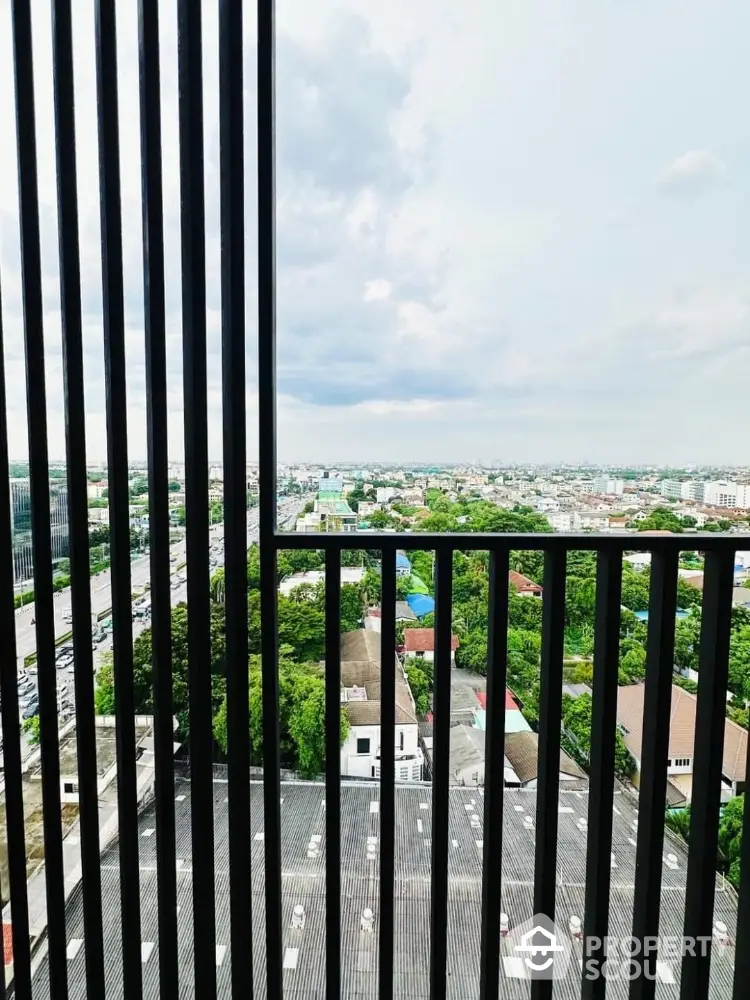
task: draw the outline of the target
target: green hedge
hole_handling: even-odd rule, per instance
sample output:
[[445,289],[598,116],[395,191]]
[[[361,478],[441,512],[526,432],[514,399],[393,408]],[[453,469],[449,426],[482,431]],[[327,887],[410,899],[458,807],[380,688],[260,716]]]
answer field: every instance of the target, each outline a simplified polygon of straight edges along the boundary
[[[55,643],[55,647],[58,647],[72,638],[72,631],[69,631],[56,638]],[[24,659],[24,666],[27,667],[36,662],[37,658],[37,652],[35,651],[26,656]]]

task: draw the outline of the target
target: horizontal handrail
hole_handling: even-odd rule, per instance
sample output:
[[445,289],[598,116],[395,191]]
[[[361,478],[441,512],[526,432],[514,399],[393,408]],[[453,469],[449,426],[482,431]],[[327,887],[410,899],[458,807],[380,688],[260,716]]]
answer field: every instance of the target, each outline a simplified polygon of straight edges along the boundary
[[723,552],[750,549],[750,534],[720,534],[705,533],[685,535],[656,536],[643,534],[615,535],[579,533],[489,533],[455,532],[335,533],[291,532],[287,534],[276,531],[272,537],[274,549],[322,549],[334,551],[344,549],[384,549],[425,550],[449,547],[473,550],[496,550],[509,547],[514,549],[556,551],[562,550],[671,552],[693,550]]

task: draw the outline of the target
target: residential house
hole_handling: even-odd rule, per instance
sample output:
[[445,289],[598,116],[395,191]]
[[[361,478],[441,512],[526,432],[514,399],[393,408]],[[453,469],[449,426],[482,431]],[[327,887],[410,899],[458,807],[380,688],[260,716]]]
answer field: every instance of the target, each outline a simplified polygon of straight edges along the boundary
[[514,570],[509,570],[509,583],[520,596],[526,596],[541,597],[544,589],[538,584]]
[[[411,608],[407,601],[396,601],[395,617],[396,623],[414,622],[418,621],[418,617]],[[369,608],[365,616],[364,623],[364,628],[378,632],[382,632],[382,610],[379,608]]]
[[[673,684],[672,689],[667,769],[667,780],[690,802],[692,794],[697,696]],[[721,800],[726,801],[732,796],[740,794],[745,788],[748,732],[730,720],[725,719],[721,787]],[[618,687],[617,720],[625,742],[636,762],[635,785],[639,783],[643,729],[644,684]]]
[[[536,788],[538,776],[538,733],[529,730],[505,734],[505,783],[527,788]],[[560,759],[559,780],[561,784],[577,783],[575,787],[585,786],[588,780],[585,771],[561,748]],[[509,771],[515,775],[515,781],[508,781]]]
[[[433,662],[435,654],[435,630],[430,628],[408,628],[404,634],[404,652],[407,657],[414,657]],[[455,652],[459,646],[459,638],[453,634],[451,641],[451,664],[455,663]]]
[[[483,786],[485,782],[485,734],[483,730],[465,723],[451,726],[450,733],[450,780],[452,784],[467,786]],[[512,787],[536,788],[538,776],[538,734],[531,731],[506,733],[503,776],[505,786]],[[561,749],[559,780],[561,785],[571,788],[584,788],[588,780],[586,773]]]
[[[361,629],[343,634],[340,641],[341,665],[341,703],[344,707],[351,727],[341,750],[341,775],[380,778],[381,740],[380,728],[381,712],[381,637],[378,631]],[[400,663],[394,651],[395,685],[395,776],[397,781],[417,781],[422,779],[424,759],[419,743],[418,725],[414,703]]]
[[88,499],[101,499],[103,495],[108,489],[109,484],[107,479],[103,479],[98,481],[91,481],[87,483],[87,493]]
[[510,690],[506,688],[505,701],[505,730],[506,734],[520,732],[531,732],[531,728],[528,722],[522,713],[515,697]]

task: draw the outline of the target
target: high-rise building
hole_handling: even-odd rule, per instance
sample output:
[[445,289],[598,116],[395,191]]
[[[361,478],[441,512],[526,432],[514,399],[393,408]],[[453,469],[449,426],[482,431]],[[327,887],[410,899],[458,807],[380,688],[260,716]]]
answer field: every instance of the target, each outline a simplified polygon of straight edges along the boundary
[[[33,579],[33,549],[32,540],[30,479],[14,479],[10,480],[14,579],[15,584]],[[65,481],[53,480],[50,484],[50,532],[53,563],[68,556],[69,546],[67,488]]]

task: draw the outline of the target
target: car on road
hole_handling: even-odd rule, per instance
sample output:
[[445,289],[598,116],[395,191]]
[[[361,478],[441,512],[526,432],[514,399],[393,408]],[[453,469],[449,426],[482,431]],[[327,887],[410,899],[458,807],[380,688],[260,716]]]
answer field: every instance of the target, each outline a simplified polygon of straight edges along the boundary
[[29,703],[22,713],[22,718],[26,720],[38,714],[38,701],[35,700]]

